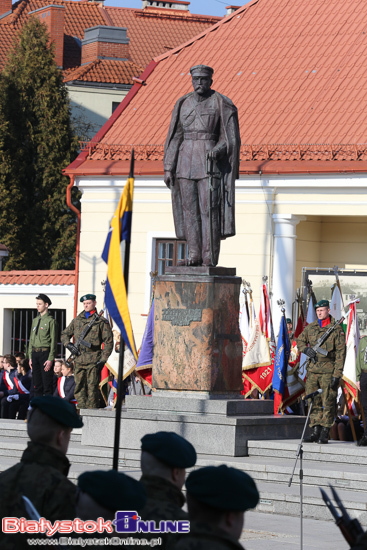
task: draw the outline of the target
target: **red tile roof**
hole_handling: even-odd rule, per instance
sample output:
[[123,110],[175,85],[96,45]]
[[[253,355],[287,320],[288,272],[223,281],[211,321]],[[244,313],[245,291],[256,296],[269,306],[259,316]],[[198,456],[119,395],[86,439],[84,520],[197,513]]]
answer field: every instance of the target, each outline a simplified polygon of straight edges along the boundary
[[144,67],[155,57],[171,49],[175,48],[222,19],[220,17],[195,15],[187,11],[148,8],[144,9],[115,8],[105,6],[104,12],[114,26],[127,27],[127,34],[130,39],[129,47],[131,58],[136,63]]
[[[86,77],[86,73],[82,70],[83,80],[91,81],[92,73],[95,82],[115,82],[120,74],[122,79],[121,84],[131,84],[130,72],[143,69],[153,57],[157,56],[189,39],[218,21],[219,17],[210,16],[194,15],[187,11],[150,8],[144,10],[127,8],[107,8],[96,2],[57,0],[56,4],[65,6],[64,51],[64,70],[79,67],[81,62],[81,41],[84,37],[84,30],[99,25],[127,27],[127,35],[130,39],[129,48],[131,62],[135,64],[135,68],[116,70],[116,65],[108,64],[97,64],[89,74],[90,78]],[[16,35],[28,17],[28,13],[51,4],[46,0],[20,0],[13,5],[13,13],[0,19],[0,70],[3,69],[9,49]]]
[[34,271],[0,271],[0,285],[70,285],[74,285],[75,281],[75,271],[63,270],[38,270]]
[[133,84],[133,77],[137,77],[142,73],[143,68],[130,61],[125,61],[100,59],[95,61],[74,69],[64,71],[64,82],[78,81],[91,82],[98,82],[122,84]]
[[[133,144],[138,144],[144,173],[149,173],[149,163],[157,169],[157,161],[162,159],[163,147],[173,107],[179,97],[192,90],[189,68],[200,62],[214,67],[214,89],[230,97],[238,108],[242,141],[241,158],[241,172],[264,170],[283,171],[324,171],[327,165],[329,171],[367,171],[367,82],[365,70],[367,3],[359,0],[336,0],[329,2],[322,0],[254,0],[186,44],[155,59],[145,77],[145,86],[135,85],[117,111],[96,136],[99,143],[96,149],[82,152],[70,169],[92,173],[93,159],[99,163],[112,158],[123,166]],[[116,171],[109,162],[108,171]]]

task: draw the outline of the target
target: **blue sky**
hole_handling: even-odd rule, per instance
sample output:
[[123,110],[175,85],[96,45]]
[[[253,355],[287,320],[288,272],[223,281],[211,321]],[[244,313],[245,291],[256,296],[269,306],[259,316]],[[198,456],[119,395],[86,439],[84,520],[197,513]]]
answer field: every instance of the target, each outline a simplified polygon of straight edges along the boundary
[[[228,5],[244,5],[248,0],[235,1],[215,0],[190,0],[190,4],[189,8],[191,13],[211,15],[224,16],[226,12],[225,7]],[[133,8],[142,8],[142,0],[105,0],[105,5],[112,6],[126,7]]]

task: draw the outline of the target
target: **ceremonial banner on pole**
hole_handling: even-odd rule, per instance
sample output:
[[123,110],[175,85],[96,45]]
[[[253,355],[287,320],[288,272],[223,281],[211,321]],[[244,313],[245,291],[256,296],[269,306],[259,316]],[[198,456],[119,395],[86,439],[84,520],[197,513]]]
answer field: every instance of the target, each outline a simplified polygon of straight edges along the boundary
[[333,285],[332,297],[330,303],[330,314],[335,320],[339,320],[343,316],[345,316],[344,306],[343,301],[341,289],[339,280]]
[[253,388],[258,389],[261,393],[265,393],[271,386],[272,382],[275,351],[275,343],[270,306],[266,284],[264,283],[261,290],[261,302],[259,319],[254,322],[250,338],[243,361],[243,378],[251,383],[250,390],[246,393],[250,393]]
[[[305,322],[303,328],[317,319],[314,306],[316,305],[313,298],[312,294],[311,294],[308,306]],[[307,356],[302,353],[300,358],[299,365],[299,370],[298,375],[301,381],[305,381],[307,373],[306,370],[306,366],[309,359]]]
[[[110,315],[121,332],[117,390],[113,464],[113,469],[117,471],[120,441],[121,410],[123,397],[124,350],[124,342],[137,361],[137,353],[134,340],[127,299],[132,216],[134,180],[134,151],[132,150],[131,156],[130,173],[111,223],[102,255],[103,260],[107,263],[107,277],[105,291],[105,303]],[[120,253],[123,247],[123,254]]]
[[274,393],[274,414],[278,414],[278,411],[282,404],[285,387],[286,374],[290,353],[290,347],[285,317],[283,313],[281,320],[278,341],[275,358],[273,378],[272,382]]
[[349,393],[357,400],[358,396],[356,381],[356,360],[360,338],[359,328],[356,311],[356,301],[350,305],[351,314],[349,314],[348,321],[346,339],[346,357],[342,377],[345,382],[345,385]]
[[139,374],[140,377],[144,379],[144,380],[150,388],[152,384],[152,372],[153,350],[154,324],[154,298],[153,298],[149,312],[147,321],[144,333],[137,363],[136,370]]
[[121,254],[121,243],[124,242],[129,245],[131,237],[132,207],[134,181],[134,177],[129,177],[121,195],[118,205],[112,220],[102,255],[102,259],[107,263],[107,277],[105,293],[105,303],[111,317],[120,331],[122,338],[136,359],[137,355],[128,306],[126,286],[124,274],[127,257],[123,258]]
[[296,338],[300,335],[304,328],[304,322],[303,315],[300,314],[294,334],[294,339],[291,345],[290,356],[287,368],[286,377],[286,382],[282,404],[282,410],[286,411],[287,407],[293,404],[305,391],[305,382],[299,377],[298,372],[300,360],[300,354],[297,349]]

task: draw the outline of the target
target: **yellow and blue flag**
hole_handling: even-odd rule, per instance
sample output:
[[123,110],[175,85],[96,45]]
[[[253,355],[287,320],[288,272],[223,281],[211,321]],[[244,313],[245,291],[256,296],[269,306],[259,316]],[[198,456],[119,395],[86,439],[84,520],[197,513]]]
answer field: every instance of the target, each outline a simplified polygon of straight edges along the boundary
[[[121,196],[116,210],[111,223],[102,255],[102,259],[107,263],[107,278],[105,290],[105,303],[110,315],[120,330],[122,338],[136,359],[137,355],[130,316],[128,307],[127,296],[123,265],[129,261],[128,257],[131,234],[133,191],[134,185],[133,168],[132,168],[128,179]],[[125,259],[121,255],[121,242],[125,240]]]

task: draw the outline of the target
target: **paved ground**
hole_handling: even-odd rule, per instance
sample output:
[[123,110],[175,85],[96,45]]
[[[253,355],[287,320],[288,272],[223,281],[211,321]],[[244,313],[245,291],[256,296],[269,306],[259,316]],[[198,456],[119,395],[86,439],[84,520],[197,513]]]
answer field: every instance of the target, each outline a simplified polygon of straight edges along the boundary
[[[256,512],[247,512],[245,515],[245,525],[240,541],[246,550],[287,550],[300,549],[300,519],[296,517],[283,516]],[[349,546],[342,535],[339,529],[333,521],[328,522],[308,519],[303,519],[303,550],[312,550],[316,549],[325,550],[348,550]]]

